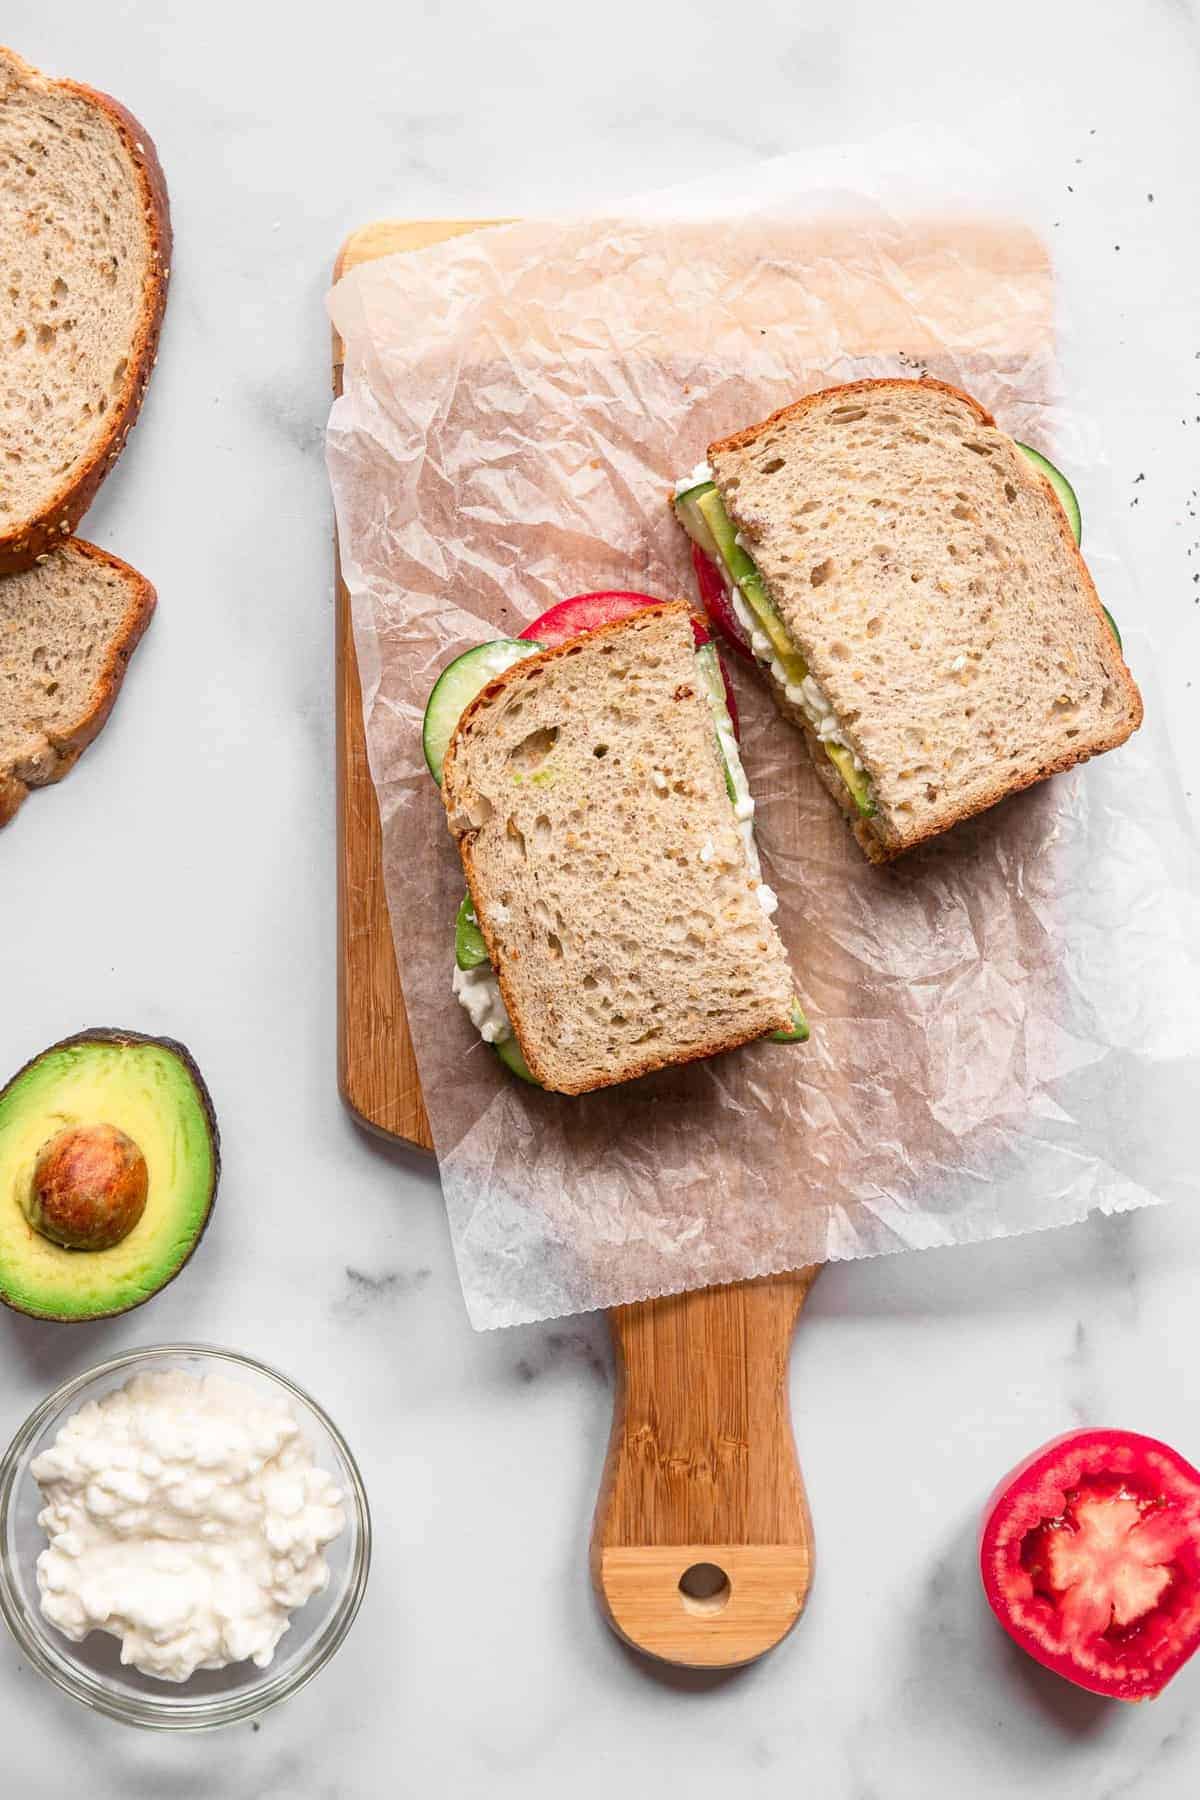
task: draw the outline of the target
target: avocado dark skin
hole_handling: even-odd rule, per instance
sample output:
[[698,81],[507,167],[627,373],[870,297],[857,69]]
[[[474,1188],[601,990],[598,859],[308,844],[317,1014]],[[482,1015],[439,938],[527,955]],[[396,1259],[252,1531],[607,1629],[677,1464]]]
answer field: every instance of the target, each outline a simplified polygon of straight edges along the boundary
[[[171,1283],[192,1258],[210,1220],[220,1173],[220,1133],[209,1089],[188,1049],[176,1040],[99,1026],[72,1035],[33,1056],[0,1090],[0,1303],[29,1316],[64,1323],[90,1322],[132,1311]],[[45,1104],[56,1097],[55,1081],[87,1090],[90,1049],[107,1065],[108,1088],[114,1087],[113,1068],[125,1071],[124,1051],[129,1053],[139,1127],[117,1116],[101,1125],[86,1117],[74,1125]],[[161,1115],[161,1130],[183,1127],[187,1143],[203,1146],[188,1168],[182,1201],[166,1183],[143,1185],[147,1158],[154,1167],[150,1143]],[[13,1215],[42,1262],[51,1257],[50,1289],[69,1286],[72,1271],[99,1272],[72,1309],[73,1296],[43,1302],[29,1292],[42,1277],[18,1268],[20,1239]],[[186,1251],[153,1267],[154,1237],[137,1239],[139,1269],[150,1251],[149,1284],[126,1271],[122,1248],[140,1227],[151,1233],[161,1212],[167,1229],[186,1240]],[[154,1087],[149,1101],[137,1081],[142,1052],[152,1067],[166,1073],[166,1098]],[[3,1153],[17,1132],[21,1150],[33,1150],[18,1174]],[[35,1095],[25,1114],[16,1110],[22,1084]],[[112,1304],[105,1304],[102,1290],[111,1270],[116,1291]]]

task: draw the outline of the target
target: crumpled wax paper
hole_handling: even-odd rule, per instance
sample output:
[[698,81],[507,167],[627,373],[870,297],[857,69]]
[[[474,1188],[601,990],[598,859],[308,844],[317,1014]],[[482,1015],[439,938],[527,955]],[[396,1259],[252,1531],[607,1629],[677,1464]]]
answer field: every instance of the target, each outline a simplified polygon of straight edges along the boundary
[[[499,226],[357,269],[334,289],[330,311],[346,346],[344,395],[334,406],[327,440],[344,572],[351,596],[397,955],[467,1306],[477,1328],[523,1322],[806,1264],[1009,1235],[1196,1191],[1187,1122],[1200,1075],[1197,855],[1156,708],[1151,650],[1139,633],[1136,593],[1109,539],[1103,459],[1055,375],[1056,290],[1044,236],[1010,204],[998,210],[953,158],[960,191],[902,201],[894,146],[821,159],[795,158],[596,218]],[[509,1076],[450,995],[454,916],[465,882],[419,741],[423,707],[437,671],[469,645],[510,633],[571,593],[609,587],[692,594],[686,542],[667,509],[670,485],[714,440],[810,390],[839,381],[924,370],[968,388],[1018,437],[1043,448],[1073,476],[1085,504],[1084,548],[1147,699],[1147,724],[1127,747],[1027,792],[884,870],[870,867],[754,674],[734,668],[763,860],[813,1036],[803,1048],[763,1044],[580,1099],[540,1093]]]

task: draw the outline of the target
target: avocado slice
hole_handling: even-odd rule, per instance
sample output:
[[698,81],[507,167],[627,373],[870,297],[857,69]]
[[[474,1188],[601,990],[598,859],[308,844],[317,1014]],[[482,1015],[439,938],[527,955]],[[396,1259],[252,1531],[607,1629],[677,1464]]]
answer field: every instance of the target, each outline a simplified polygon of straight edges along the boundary
[[458,968],[465,971],[472,969],[489,960],[489,953],[475,913],[472,899],[469,893],[463,899],[457,912],[455,924],[455,955]]
[[778,1043],[788,1043],[807,1042],[810,1035],[809,1027],[798,998],[794,996],[792,1004],[792,1021],[789,1029],[776,1031],[767,1034],[768,1041]]
[[[692,488],[676,500],[676,511],[685,529],[702,548],[712,545],[764,632],[789,685],[800,686],[808,673],[806,662],[794,644],[766,592],[759,572],[749,554],[736,542],[736,534],[715,484],[708,483]],[[845,782],[860,817],[873,818],[876,809],[866,772],[855,767],[853,754],[842,746],[825,741],[826,752]]]
[[736,541],[736,533],[716,486],[695,495],[694,504],[718,548],[722,562],[764,631],[789,683],[799,685],[807,675],[807,666],[796,650],[779,615],[768,597],[760,575],[751,557]]
[[133,1032],[97,1028],[67,1039],[36,1056],[0,1090],[0,1302],[33,1316],[69,1323],[122,1314],[152,1297],[176,1276],[195,1250],[210,1217],[219,1175],[219,1136],[211,1097],[196,1065],[182,1044]]
[[829,758],[838,770],[849,791],[860,816],[864,818],[872,818],[876,812],[875,802],[871,792],[869,778],[864,770],[856,768],[853,754],[842,745],[825,741],[824,747]]
[[674,507],[678,519],[689,536],[712,561],[719,564],[722,559],[720,549],[702,513],[699,502],[704,496],[716,491],[712,481],[699,484],[676,496]]

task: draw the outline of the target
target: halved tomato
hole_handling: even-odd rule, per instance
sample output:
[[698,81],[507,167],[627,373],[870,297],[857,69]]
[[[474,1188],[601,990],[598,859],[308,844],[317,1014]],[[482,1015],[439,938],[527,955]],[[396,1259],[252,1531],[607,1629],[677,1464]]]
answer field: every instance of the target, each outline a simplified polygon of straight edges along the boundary
[[733,609],[725,583],[717,566],[696,543],[691,544],[691,555],[701,599],[708,617],[729,645],[747,660],[753,662],[754,658],[749,638]]
[[[577,595],[557,604],[527,626],[518,634],[521,639],[534,640],[547,647],[564,642],[614,621],[629,616],[643,607],[664,604],[662,598],[634,591],[606,590]],[[721,668],[727,703],[735,736],[740,739],[740,725],[735,696],[723,662]],[[692,628],[697,649],[710,641],[710,633],[702,620],[692,615]]]
[[1069,1433],[1043,1446],[1005,1478],[988,1504],[981,1535],[980,1566],[986,1596],[999,1622],[1017,1644],[1043,1665],[1089,1691],[1131,1702],[1156,1696],[1200,1644],[1200,1472],[1162,1442],[1126,1431],[1090,1429]]

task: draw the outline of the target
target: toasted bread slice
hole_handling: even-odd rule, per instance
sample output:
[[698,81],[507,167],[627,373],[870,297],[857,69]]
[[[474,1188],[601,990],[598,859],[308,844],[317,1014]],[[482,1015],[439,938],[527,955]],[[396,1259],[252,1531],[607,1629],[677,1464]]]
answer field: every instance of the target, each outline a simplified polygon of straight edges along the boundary
[[856,835],[874,861],[889,859],[1021,789],[1125,741],[1142,721],[1141,701],[1053,488],[978,402],[956,388],[932,380],[865,381],[816,393],[709,448],[714,481],[777,610],[870,778],[876,813],[855,823]]
[[112,710],[131,656],[150,619],[156,600],[154,587],[133,569],[89,543],[74,538],[46,555],[34,569],[0,579],[0,826],[12,819],[30,789],[59,781],[100,731]]
[[153,144],[143,128],[113,99],[72,82],[48,80],[11,51],[0,47],[0,249],[5,277],[0,286],[0,427],[5,455],[0,464],[0,573],[26,568],[73,531],[118,455],[139,410],[153,364],[167,292],[171,238],[166,186]]
[[516,664],[488,686],[466,709],[451,740],[443,768],[442,792],[478,917],[520,1047],[532,1074],[547,1088],[573,1095],[730,1049],[789,1024],[794,988],[783,945],[765,910],[730,800],[712,716],[697,675],[689,611],[680,601],[645,610]]

